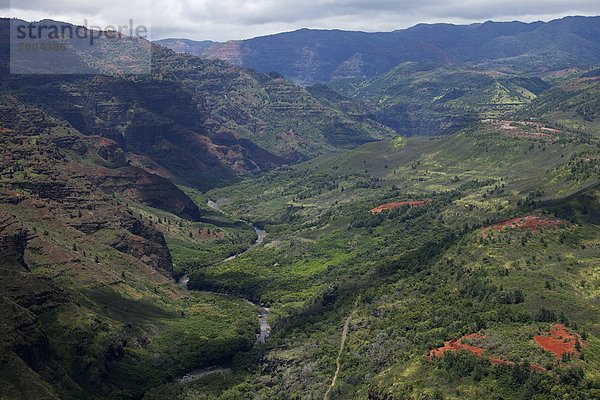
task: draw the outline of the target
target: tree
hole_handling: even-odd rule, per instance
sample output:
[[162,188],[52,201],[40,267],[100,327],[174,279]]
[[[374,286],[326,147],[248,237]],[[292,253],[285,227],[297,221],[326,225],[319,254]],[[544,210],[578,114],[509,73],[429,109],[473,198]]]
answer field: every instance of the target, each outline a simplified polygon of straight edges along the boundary
[[514,291],[513,296],[513,300],[514,304],[519,304],[524,302],[524,296],[522,292],[522,291],[517,289],[517,290]]

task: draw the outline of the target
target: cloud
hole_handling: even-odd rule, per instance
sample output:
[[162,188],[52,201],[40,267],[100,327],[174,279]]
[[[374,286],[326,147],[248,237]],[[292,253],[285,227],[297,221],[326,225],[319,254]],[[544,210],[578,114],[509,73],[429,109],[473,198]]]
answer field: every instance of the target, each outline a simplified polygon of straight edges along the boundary
[[48,19],[68,22],[79,25],[94,25],[102,27],[125,25],[130,23],[130,19],[134,19],[134,25],[152,26],[151,4],[150,0],[105,0],[101,2],[85,0],[62,0],[55,2],[49,2],[45,0],[10,0],[10,10],[0,10],[3,16],[15,17],[31,21],[35,20]]
[[[501,0],[422,0],[418,2],[411,0],[187,0],[105,0],[101,3],[89,0],[62,0],[58,3],[45,0],[13,0],[13,11],[0,10],[4,15],[30,19],[54,18],[80,24],[86,19],[100,25],[121,24],[133,19],[139,24],[151,25],[153,39],[169,37],[184,37],[200,40],[209,39],[222,41],[232,39],[241,39],[305,27],[325,29],[339,29],[373,31],[386,31],[405,28],[423,22],[428,23],[441,22],[460,23],[481,22],[487,20],[520,20],[524,21],[547,20],[567,15],[597,15],[599,9],[597,0]],[[152,9],[151,23],[149,13]]]

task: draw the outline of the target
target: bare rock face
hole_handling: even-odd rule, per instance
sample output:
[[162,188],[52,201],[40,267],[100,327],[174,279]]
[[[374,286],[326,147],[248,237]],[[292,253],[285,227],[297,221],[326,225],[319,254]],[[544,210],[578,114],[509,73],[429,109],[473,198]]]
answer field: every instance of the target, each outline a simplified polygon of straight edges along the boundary
[[110,139],[98,136],[92,136],[86,137],[74,134],[67,136],[52,135],[49,139],[53,145],[60,149],[71,151],[76,153],[83,157],[98,160],[98,165],[86,174],[87,178],[96,186],[106,193],[111,194],[118,192],[127,198],[134,199],[152,207],[168,211],[182,218],[196,221],[200,219],[200,213],[198,208],[188,196],[169,180],[157,174],[150,173],[141,168],[130,166],[123,151],[116,142]]
[[133,167],[123,167],[118,169],[97,169],[99,173],[93,176],[92,179],[96,185],[106,193],[110,194],[118,192],[127,198],[135,199],[149,206],[171,212],[176,215],[182,218],[195,221],[199,220],[201,216],[198,207],[188,196],[169,180],[158,175],[149,173],[139,168]]
[[156,229],[143,223],[132,215],[131,214],[121,215],[120,226],[124,227],[129,233],[120,237],[111,246],[120,251],[131,255],[139,259],[143,262],[151,266],[164,275],[169,276],[173,273],[173,268],[171,256],[164,237],[162,233]]

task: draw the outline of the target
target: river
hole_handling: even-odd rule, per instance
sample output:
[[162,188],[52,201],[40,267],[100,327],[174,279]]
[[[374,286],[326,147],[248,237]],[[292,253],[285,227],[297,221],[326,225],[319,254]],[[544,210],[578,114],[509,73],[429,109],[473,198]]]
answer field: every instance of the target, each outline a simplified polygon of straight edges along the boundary
[[[262,304],[255,303],[244,297],[239,296],[243,301],[256,307],[261,310],[258,317],[260,328],[260,334],[257,335],[256,343],[264,343],[270,334],[271,328],[268,323],[269,309]],[[225,368],[220,366],[211,366],[190,372],[174,380],[180,383],[189,382],[214,373],[220,373],[229,371],[229,368]],[[247,221],[242,221],[253,228],[257,235],[257,239],[244,251],[229,257],[218,263],[218,264],[230,261],[259,245],[262,244],[266,235],[266,231]],[[188,284],[190,279],[188,275],[183,275],[178,282],[178,285],[188,291]],[[221,213],[225,214],[214,201],[209,200],[207,204],[209,207]],[[206,291],[201,291],[202,293],[213,294],[224,294]]]
[[[252,249],[257,246],[263,243],[266,232],[265,230],[261,229],[252,223],[247,221],[241,221],[245,223],[253,228],[257,235],[257,239],[244,251],[227,258],[220,262],[225,262],[230,261]],[[209,207],[225,215],[225,212],[218,206],[216,202],[209,200],[207,204]]]

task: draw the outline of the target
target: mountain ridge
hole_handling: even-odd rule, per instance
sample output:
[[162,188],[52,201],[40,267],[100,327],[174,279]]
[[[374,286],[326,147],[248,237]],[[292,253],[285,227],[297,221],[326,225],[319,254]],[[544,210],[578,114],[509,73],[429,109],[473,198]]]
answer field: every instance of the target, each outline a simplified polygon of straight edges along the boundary
[[[57,118],[63,119],[84,134],[97,134],[116,141],[135,165],[165,176],[178,184],[205,189],[233,181],[243,176],[267,171],[284,163],[294,162],[328,152],[335,152],[370,141],[396,136],[392,130],[368,119],[368,115],[352,115],[331,102],[326,107],[308,92],[275,74],[268,75],[234,66],[219,60],[203,60],[142,41],[142,51],[149,45],[153,60],[151,74],[126,76],[114,72],[128,45],[138,51],[139,39],[129,44],[105,39],[97,41],[101,52],[97,55],[87,47],[84,52],[69,42],[66,47],[69,55],[90,68],[103,67],[104,75],[4,75],[0,77],[2,91],[43,109]],[[7,35],[10,31],[10,20],[3,19],[0,28],[3,44],[3,67],[7,68],[9,61]],[[48,64],[61,60],[65,55],[50,52],[42,61]],[[26,69],[29,59],[19,60]],[[345,137],[347,141],[340,141],[338,137]]]
[[[546,22],[488,22],[465,25],[443,24],[419,24],[410,28],[388,32],[372,32],[303,29],[242,40],[233,40],[194,50],[194,54],[207,58],[219,58],[241,66],[264,72],[276,71],[298,84],[326,83],[333,79],[348,77],[371,77],[388,71],[395,66],[406,61],[431,61],[451,64],[459,62],[481,62],[519,56],[532,60],[532,52],[541,56],[552,65],[559,65],[571,56],[583,64],[599,62],[600,17],[571,16]],[[156,42],[162,45],[173,46],[172,42],[167,39]],[[543,50],[555,52],[554,59],[549,55],[542,55]],[[560,40],[548,40],[552,35],[558,35]],[[521,42],[521,47],[514,45]],[[478,52],[485,57],[477,56]]]

